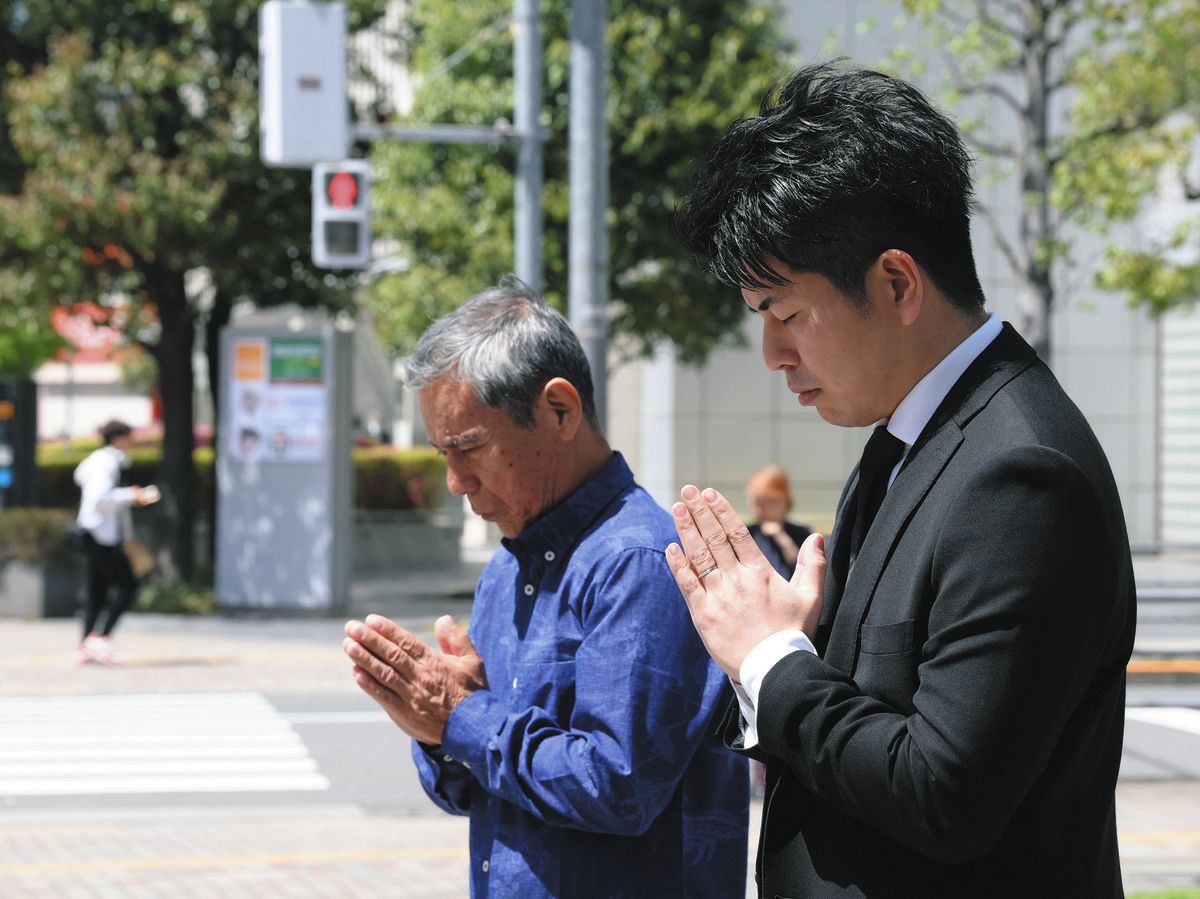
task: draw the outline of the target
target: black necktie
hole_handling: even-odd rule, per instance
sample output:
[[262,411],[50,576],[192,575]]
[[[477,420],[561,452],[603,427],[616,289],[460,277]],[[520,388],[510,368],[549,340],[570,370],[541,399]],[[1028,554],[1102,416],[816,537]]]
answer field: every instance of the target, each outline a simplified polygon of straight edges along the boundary
[[906,445],[903,441],[889,433],[885,425],[880,425],[874,430],[865,447],[859,465],[859,479],[856,493],[857,499],[851,539],[849,562],[853,563],[887,492],[888,479],[891,471],[903,455]]

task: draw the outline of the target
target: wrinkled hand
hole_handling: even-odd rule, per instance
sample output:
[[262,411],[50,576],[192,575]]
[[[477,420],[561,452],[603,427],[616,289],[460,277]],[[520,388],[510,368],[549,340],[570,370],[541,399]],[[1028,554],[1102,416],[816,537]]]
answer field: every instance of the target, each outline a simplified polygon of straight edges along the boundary
[[483,660],[464,631],[459,628],[450,616],[443,616],[435,622],[435,633],[441,651],[429,647],[414,635],[383,616],[369,614],[363,622],[353,620],[346,623],[343,649],[355,664],[353,675],[360,688],[378,702],[394,723],[417,740],[435,746],[441,744],[446,722],[455,707],[472,693],[487,687]]
[[712,658],[734,680],[739,681],[741,665],[747,654],[765,638],[782,630],[801,629],[812,639],[821,611],[826,565],[823,536],[814,533],[802,545],[794,574],[789,582],[777,574],[754,541],[747,528],[725,498],[710,488],[701,493],[694,485],[686,485],[681,492],[682,501],[671,508],[681,545],[671,544],[666,551],[667,562],[688,605],[695,626]]

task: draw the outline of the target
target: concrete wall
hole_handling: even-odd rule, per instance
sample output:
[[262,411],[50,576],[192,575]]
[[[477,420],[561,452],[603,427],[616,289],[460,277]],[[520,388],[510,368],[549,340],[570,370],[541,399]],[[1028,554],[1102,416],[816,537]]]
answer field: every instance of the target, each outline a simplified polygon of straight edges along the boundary
[[129,391],[121,383],[119,366],[115,363],[66,364],[60,361],[43,364],[35,373],[34,379],[38,386],[38,439],[54,439],[67,437],[94,436],[99,426],[114,418],[122,419],[137,429],[151,424],[152,412],[150,398]]
[[1162,529],[1164,541],[1176,544],[1200,545],[1200,309],[1171,314],[1163,319],[1163,362],[1161,395],[1163,418],[1161,467],[1162,477]]

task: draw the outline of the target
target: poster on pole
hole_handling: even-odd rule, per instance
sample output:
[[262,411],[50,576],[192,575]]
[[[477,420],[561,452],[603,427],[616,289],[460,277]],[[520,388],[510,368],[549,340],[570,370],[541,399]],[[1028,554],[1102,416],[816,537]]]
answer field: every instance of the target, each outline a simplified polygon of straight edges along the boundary
[[289,336],[285,337],[240,337],[234,340],[232,349],[233,363],[230,398],[231,447],[234,457],[247,462],[310,463],[323,461],[326,452],[327,364],[325,340],[319,336]]

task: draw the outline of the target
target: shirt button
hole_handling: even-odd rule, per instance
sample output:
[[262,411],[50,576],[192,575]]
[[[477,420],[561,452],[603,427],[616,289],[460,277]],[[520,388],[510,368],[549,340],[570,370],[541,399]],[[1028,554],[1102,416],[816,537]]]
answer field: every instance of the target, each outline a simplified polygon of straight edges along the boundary
[[518,678],[514,678],[513,683],[512,681],[512,686],[514,690],[517,688],[518,684]]
[[535,591],[535,587],[531,584],[526,584],[524,587],[524,594],[527,596],[532,596]]
[[443,761],[449,763],[454,761],[454,760],[451,756],[447,754],[448,755],[443,755]]
[[555,552],[549,550],[544,553],[544,559],[548,562],[552,562],[556,557]]
[[487,873],[489,869],[489,861],[486,859],[482,861],[482,869],[484,873]]

